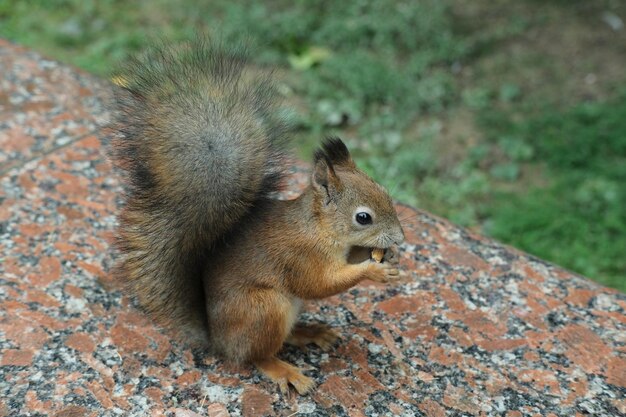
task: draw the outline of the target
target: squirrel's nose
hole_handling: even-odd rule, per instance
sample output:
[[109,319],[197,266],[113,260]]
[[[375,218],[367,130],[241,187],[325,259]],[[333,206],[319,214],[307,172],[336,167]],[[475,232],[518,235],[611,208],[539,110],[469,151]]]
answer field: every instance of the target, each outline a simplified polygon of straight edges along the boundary
[[405,236],[403,231],[402,228],[400,228],[394,237],[394,244],[398,245],[402,243],[405,239]]

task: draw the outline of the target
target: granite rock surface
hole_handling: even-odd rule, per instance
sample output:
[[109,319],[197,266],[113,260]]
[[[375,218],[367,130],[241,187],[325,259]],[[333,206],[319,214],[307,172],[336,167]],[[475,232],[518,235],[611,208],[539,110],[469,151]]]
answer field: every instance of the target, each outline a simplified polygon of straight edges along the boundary
[[[319,386],[310,396],[281,396],[274,385],[250,368],[236,368],[173,341],[164,330],[153,325],[122,293],[110,274],[115,258],[110,248],[121,189],[102,148],[107,134],[100,126],[109,118],[105,106],[113,88],[110,84],[5,41],[0,41],[0,328],[0,416],[290,416],[297,415],[328,416],[612,416],[626,415],[626,296],[536,258],[453,225],[427,213],[398,204],[407,237],[400,256],[405,278],[388,285],[366,282],[338,296],[309,304],[300,321],[329,323],[342,337],[333,350],[285,348],[281,357],[307,370]],[[307,177],[295,168],[289,191],[295,195]]]

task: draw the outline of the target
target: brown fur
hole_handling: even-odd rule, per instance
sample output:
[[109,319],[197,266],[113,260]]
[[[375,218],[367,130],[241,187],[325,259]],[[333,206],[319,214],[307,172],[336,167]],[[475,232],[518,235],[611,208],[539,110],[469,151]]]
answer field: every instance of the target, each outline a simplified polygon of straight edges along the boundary
[[[216,354],[236,363],[252,362],[284,389],[289,382],[302,394],[314,385],[298,369],[275,358],[284,343],[315,343],[327,348],[337,336],[321,328],[293,331],[303,299],[315,299],[337,294],[366,279],[384,282],[397,276],[399,271],[388,262],[348,262],[349,253],[355,246],[386,248],[403,240],[403,233],[388,193],[355,166],[345,145],[337,138],[327,140],[316,154],[309,188],[295,201],[278,201],[267,198],[276,188],[276,180],[283,168],[280,144],[282,125],[271,117],[271,89],[266,79],[243,80],[243,55],[200,43],[178,52],[164,48],[133,64],[125,78],[129,80],[128,91],[120,96],[120,134],[114,145],[114,162],[128,173],[126,205],[119,217],[118,244],[121,253],[120,272],[138,303],[158,322],[176,328],[189,342],[208,343]],[[371,215],[372,223],[364,226],[355,221],[355,213],[363,209]]]
[[[296,201],[274,201],[255,222],[247,225],[244,231],[229,242],[228,247],[237,250],[222,250],[216,254],[215,261],[205,267],[204,274],[210,337],[217,352],[233,361],[242,362],[254,362],[275,356],[285,342],[297,341],[291,330],[294,323],[289,317],[299,300],[324,298],[344,291],[365,279],[383,282],[398,276],[398,270],[391,264],[366,261],[355,264],[347,263],[347,254],[352,246],[365,245],[371,241],[370,237],[363,238],[351,233],[353,208],[367,202],[387,222],[380,225],[380,230],[371,231],[377,238],[380,233],[389,232],[396,233],[393,243],[399,243],[403,238],[393,207],[386,193],[355,167],[347,171],[334,166],[335,188],[345,190],[334,196],[333,202],[325,205],[325,190],[312,184]],[[316,341],[310,333],[307,340]],[[350,213],[346,218],[342,213]]]

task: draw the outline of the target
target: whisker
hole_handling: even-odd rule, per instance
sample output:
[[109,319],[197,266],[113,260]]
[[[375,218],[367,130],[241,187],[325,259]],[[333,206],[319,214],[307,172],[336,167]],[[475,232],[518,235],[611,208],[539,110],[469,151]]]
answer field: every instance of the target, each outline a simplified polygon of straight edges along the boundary
[[368,247],[375,247],[376,239],[378,238],[374,238],[370,239],[365,242],[365,246]]
[[419,215],[419,213],[417,213],[403,218],[399,218],[399,220],[400,222],[415,218],[417,218]]
[[408,210],[408,207],[401,205],[400,208],[400,210],[396,211],[396,213],[398,217]]

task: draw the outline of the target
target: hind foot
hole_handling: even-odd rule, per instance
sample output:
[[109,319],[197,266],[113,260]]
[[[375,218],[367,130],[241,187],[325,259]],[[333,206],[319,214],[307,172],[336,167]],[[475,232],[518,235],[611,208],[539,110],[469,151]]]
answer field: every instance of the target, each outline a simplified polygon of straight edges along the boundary
[[316,345],[325,351],[328,351],[339,338],[338,334],[325,325],[319,324],[307,326],[298,326],[294,328],[290,336],[287,338],[286,343],[304,348],[306,345],[311,343]]
[[315,382],[310,378],[303,375],[300,369],[292,365],[277,358],[274,357],[269,359],[255,362],[256,367],[268,378],[277,383],[282,394],[288,395],[289,391],[288,385],[291,384],[299,394],[303,395],[307,393],[315,386]]

